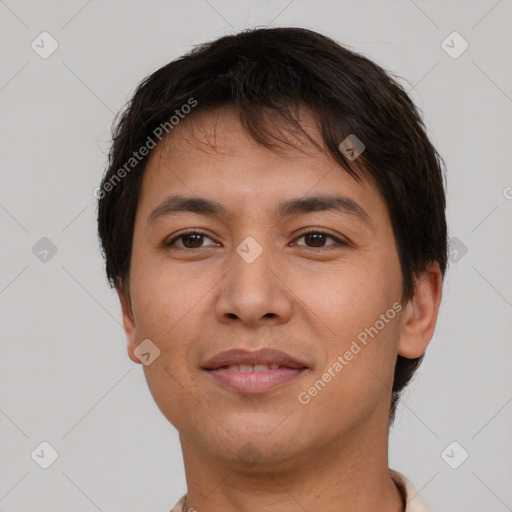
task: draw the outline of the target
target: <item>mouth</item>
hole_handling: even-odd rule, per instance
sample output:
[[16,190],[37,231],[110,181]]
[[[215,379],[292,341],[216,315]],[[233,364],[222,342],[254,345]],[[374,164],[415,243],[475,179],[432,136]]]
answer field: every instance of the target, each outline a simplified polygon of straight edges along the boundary
[[218,354],[206,362],[202,367],[214,380],[218,384],[239,393],[264,393],[297,378],[309,369],[307,365],[286,353],[272,349],[262,349],[253,353],[242,349],[236,349]]

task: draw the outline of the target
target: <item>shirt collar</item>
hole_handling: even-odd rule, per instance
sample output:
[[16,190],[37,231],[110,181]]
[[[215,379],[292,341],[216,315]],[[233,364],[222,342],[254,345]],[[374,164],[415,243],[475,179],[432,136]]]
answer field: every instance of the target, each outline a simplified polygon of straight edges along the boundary
[[395,483],[397,483],[399,488],[404,495],[406,503],[405,512],[431,512],[427,505],[413,485],[404,475],[397,471],[390,469],[391,477]]

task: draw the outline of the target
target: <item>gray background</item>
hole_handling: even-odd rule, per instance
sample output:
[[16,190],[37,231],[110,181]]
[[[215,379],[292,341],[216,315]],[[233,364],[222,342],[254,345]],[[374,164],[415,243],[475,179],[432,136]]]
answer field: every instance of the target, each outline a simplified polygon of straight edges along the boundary
[[[142,78],[198,43],[253,25],[301,26],[317,30],[355,48],[396,74],[424,113],[431,138],[448,164],[448,219],[453,251],[437,330],[418,375],[405,394],[390,436],[390,467],[406,474],[434,511],[501,512],[512,509],[512,321],[511,253],[512,175],[510,170],[512,1],[450,1],[404,0],[390,1],[212,0],[162,1],[32,1],[0,0],[0,130],[1,152],[0,223],[2,238],[0,288],[1,327],[0,388],[0,511],[168,511],[186,490],[177,432],[160,413],[149,394],[141,366],[129,361],[117,298],[106,284],[96,236],[94,191],[105,165],[112,120]],[[440,44],[455,30],[470,44],[468,50],[453,59]],[[45,60],[30,47],[33,40],[47,51],[51,42],[38,34],[47,30],[60,46]],[[50,451],[35,450],[45,440],[60,454],[48,469],[42,469],[30,455],[42,464]],[[461,40],[451,38],[452,53],[461,49]],[[58,248],[54,256],[48,243],[45,236]],[[470,456],[455,470],[462,459],[466,449]]]

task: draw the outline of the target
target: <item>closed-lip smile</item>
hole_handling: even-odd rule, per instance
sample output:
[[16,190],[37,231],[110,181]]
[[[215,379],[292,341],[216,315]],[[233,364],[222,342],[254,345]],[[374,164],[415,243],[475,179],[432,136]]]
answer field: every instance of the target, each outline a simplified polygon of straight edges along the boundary
[[220,384],[240,393],[262,393],[270,390],[279,385],[294,379],[309,368],[306,364],[286,353],[275,349],[266,348],[255,351],[250,351],[243,349],[234,349],[219,353],[206,361],[200,366]]

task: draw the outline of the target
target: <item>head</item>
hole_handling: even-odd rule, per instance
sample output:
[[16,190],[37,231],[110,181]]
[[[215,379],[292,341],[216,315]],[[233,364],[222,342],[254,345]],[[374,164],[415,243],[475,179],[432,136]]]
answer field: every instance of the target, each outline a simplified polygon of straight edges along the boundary
[[[355,428],[384,418],[392,424],[400,395],[421,362],[434,330],[447,261],[447,235],[442,160],[429,140],[418,110],[399,84],[371,60],[315,32],[296,28],[252,29],[202,45],[151,74],[141,83],[115,126],[109,164],[98,193],[98,226],[109,281],[120,296],[130,358],[139,362],[136,347],[149,338],[161,354],[144,368],[150,390],[164,415],[198,446],[214,439],[220,453],[236,435],[250,441],[284,421],[266,455],[290,456],[282,441],[295,434],[295,449],[304,452],[323,437],[355,432]],[[240,395],[211,383],[203,365],[216,353],[243,345],[247,350],[271,347],[292,354],[307,366],[301,377],[266,394]],[[169,196],[188,198],[187,211],[177,211]],[[353,354],[341,370],[334,367],[338,355]],[[326,197],[341,196],[337,209],[327,206]],[[243,248],[252,255],[244,259]]]

